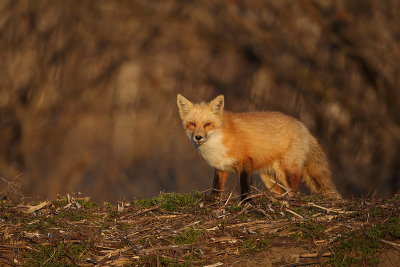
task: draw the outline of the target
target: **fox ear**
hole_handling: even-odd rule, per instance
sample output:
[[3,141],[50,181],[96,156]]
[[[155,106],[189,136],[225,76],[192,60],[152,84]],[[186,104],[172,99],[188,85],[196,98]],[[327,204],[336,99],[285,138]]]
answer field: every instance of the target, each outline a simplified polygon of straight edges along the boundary
[[188,114],[190,110],[193,106],[193,105],[189,100],[182,96],[183,95],[178,94],[177,97],[177,103],[181,119],[182,119]]
[[210,107],[213,113],[218,115],[222,114],[224,106],[224,97],[223,95],[219,95],[209,103],[209,107]]

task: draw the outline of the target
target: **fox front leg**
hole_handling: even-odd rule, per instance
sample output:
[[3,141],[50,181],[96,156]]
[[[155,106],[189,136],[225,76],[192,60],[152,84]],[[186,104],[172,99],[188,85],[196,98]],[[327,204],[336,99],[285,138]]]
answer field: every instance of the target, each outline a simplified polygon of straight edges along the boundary
[[219,196],[220,196],[225,187],[226,181],[228,176],[228,172],[227,171],[223,171],[216,169],[215,168],[214,178],[213,182],[212,195]]
[[[252,172],[250,171],[241,171],[240,174],[240,178],[241,196],[241,200],[243,200],[247,198],[249,194],[251,185],[252,185]],[[250,199],[246,200],[248,201],[252,200]]]

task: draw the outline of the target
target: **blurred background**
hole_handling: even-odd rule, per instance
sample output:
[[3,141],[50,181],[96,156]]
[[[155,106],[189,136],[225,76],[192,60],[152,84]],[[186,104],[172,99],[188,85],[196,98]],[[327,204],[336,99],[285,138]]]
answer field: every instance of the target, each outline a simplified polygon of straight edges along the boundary
[[[234,111],[275,110],[284,112],[303,121],[320,141],[328,156],[336,185],[343,196],[350,197],[366,194],[388,197],[400,190],[400,1],[304,0],[257,1],[237,0],[213,1],[203,0],[191,1],[187,0],[71,1],[52,0],[30,1],[0,0],[0,178],[0,192],[10,185],[5,181],[21,183],[24,196],[47,198],[78,191],[99,201],[152,196],[162,191],[189,192],[196,189],[203,190],[211,188],[213,171],[193,148],[183,131],[176,104],[176,94],[180,93],[192,101],[209,100],[219,94],[225,94],[226,109]],[[232,177],[231,186],[237,188],[237,180]]]

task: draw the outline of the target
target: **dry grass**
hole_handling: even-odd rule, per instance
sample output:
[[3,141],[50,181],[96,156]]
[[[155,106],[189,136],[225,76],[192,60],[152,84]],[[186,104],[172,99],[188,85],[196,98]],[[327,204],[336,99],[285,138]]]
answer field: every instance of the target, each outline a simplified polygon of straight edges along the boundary
[[294,198],[277,199],[265,194],[259,194],[251,204],[241,204],[237,196],[228,195],[217,201],[202,193],[194,193],[185,195],[165,193],[153,198],[99,206],[78,195],[61,197],[54,201],[19,204],[5,199],[0,202],[0,265],[5,266],[92,266],[96,265],[119,266],[253,266],[262,264],[266,266],[295,266],[312,265],[342,266],[382,264],[389,261],[398,262],[400,255],[400,200],[398,196],[387,201],[366,199],[342,200],[330,200],[301,195]]

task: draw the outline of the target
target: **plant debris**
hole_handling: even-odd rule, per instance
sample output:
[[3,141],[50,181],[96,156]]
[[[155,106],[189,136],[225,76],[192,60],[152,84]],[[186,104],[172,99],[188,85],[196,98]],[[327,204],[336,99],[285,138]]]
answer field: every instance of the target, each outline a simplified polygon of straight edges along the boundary
[[375,265],[386,262],[400,262],[400,196],[387,200],[360,199],[346,200],[330,200],[312,196],[299,195],[293,198],[278,199],[266,194],[258,194],[251,203],[242,204],[237,196],[230,194],[217,200],[204,193],[195,192],[190,194],[162,193],[154,198],[130,201],[121,201],[115,204],[106,203],[101,206],[77,195],[68,195],[55,200],[36,203],[16,203],[10,200],[0,200],[0,266],[7,266],[162,266],[290,266],[319,265],[334,266]]

